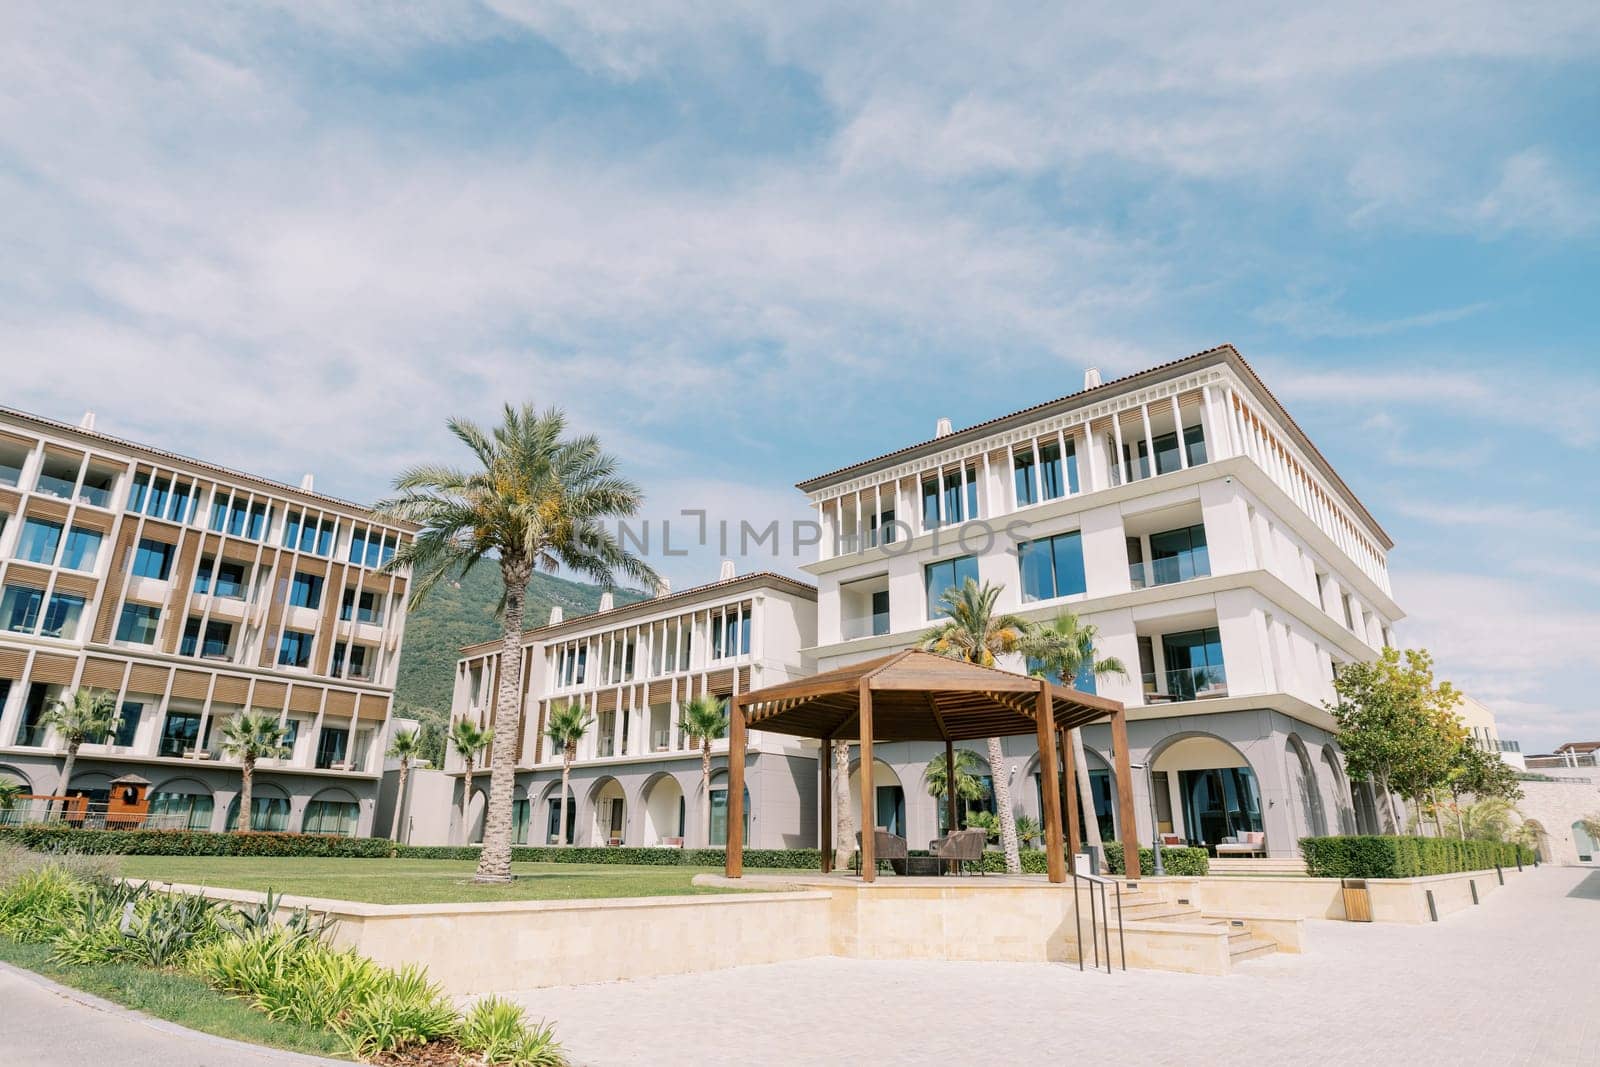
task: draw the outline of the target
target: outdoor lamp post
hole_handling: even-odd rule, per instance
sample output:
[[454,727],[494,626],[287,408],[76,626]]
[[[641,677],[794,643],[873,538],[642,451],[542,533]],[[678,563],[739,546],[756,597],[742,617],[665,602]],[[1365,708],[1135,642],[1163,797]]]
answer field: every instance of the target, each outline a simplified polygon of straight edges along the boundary
[[1130,763],[1130,769],[1144,769],[1146,773],[1152,823],[1152,837],[1154,861],[1152,873],[1154,877],[1161,877],[1165,875],[1156,802],[1154,793],[1153,766],[1148,763],[1142,764]]

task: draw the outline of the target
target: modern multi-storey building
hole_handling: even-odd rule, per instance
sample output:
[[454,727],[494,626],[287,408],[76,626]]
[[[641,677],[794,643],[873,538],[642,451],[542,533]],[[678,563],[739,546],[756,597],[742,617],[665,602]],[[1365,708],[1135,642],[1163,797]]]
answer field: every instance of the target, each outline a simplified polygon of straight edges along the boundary
[[[1041,623],[1069,611],[1097,628],[1099,654],[1126,664],[1126,676],[1079,677],[1075,684],[1126,703],[1135,782],[1114,780],[1106,726],[1084,730],[1102,838],[1120,837],[1117,792],[1132,788],[1141,836],[1149,840],[1151,810],[1160,829],[1200,845],[1260,833],[1268,854],[1293,856],[1298,836],[1376,826],[1376,808],[1367,790],[1351,791],[1326,709],[1336,664],[1377,655],[1402,613],[1391,596],[1385,557],[1392,544],[1381,527],[1236,351],[1225,346],[1107,383],[1091,370],[1080,392],[957,431],[941,418],[934,438],[801,483],[826,530],[821,558],[806,568],[818,581],[818,645],[808,652],[821,671],[905,647],[940,619],[940,594],[969,577],[1001,588],[998,609]],[[927,792],[925,770],[939,746],[911,743],[875,745],[878,822],[920,843],[935,835],[943,811]],[[1037,752],[1030,739],[1007,739],[1005,767],[991,768],[975,748],[987,795],[972,804],[992,809],[992,776],[1006,774],[1018,810],[1039,817]]]
[[[651,844],[701,840],[674,806],[697,790],[698,767],[675,730],[677,704],[687,692],[711,691],[720,695],[874,657],[914,644],[941,617],[940,596],[969,577],[1001,588],[998,610],[1043,623],[1069,611],[1098,630],[1098,653],[1124,663],[1127,673],[1069,680],[1127,705],[1134,782],[1115,781],[1108,727],[1085,728],[1086,753],[1100,837],[1120,840],[1119,790],[1132,789],[1141,837],[1160,831],[1205,846],[1253,834],[1269,855],[1293,856],[1299,836],[1377,828],[1380,808],[1368,788],[1351,789],[1327,709],[1336,665],[1377,655],[1402,614],[1391,595],[1385,557],[1393,544],[1374,518],[1235,350],[1227,345],[1108,383],[1090,370],[1082,391],[958,431],[942,418],[933,438],[801,483],[824,530],[812,590],[770,575],[751,576],[530,631],[524,641],[530,671],[526,735],[520,740],[519,821],[539,821],[538,841],[553,838],[559,759],[538,737],[550,699],[581,699],[600,717],[575,766],[576,841]],[[751,845],[814,844],[817,747],[752,734]],[[871,773],[880,824],[919,846],[942,831],[943,805],[929,795],[926,772],[940,745],[880,742]],[[993,775],[1005,774],[1018,812],[1040,817],[1038,754],[1030,738],[1005,739],[1006,767],[990,768],[982,746],[970,746],[985,792],[968,806],[993,811]],[[454,711],[484,719],[496,647],[488,643],[464,650]],[[749,675],[723,664],[733,639],[722,635],[734,601],[744,601],[754,655]],[[706,840],[721,841],[715,782]],[[661,655],[692,633],[692,653]],[[1001,665],[1021,672],[1029,667],[1016,655]],[[850,777],[859,807],[860,767]]]
[[[566,842],[584,844],[720,846],[726,839],[726,738],[713,743],[717,767],[703,796],[701,752],[680,728],[680,708],[691,698],[706,695],[722,698],[805,674],[802,650],[815,640],[815,588],[771,572],[737,576],[727,563],[718,582],[617,606],[607,594],[597,613],[564,621],[557,608],[549,624],[523,633],[525,691],[514,804],[514,842],[540,845],[558,840],[563,809],[567,815]],[[746,779],[746,841],[753,847],[813,847],[816,839],[816,749],[791,737],[751,734]],[[493,728],[499,641],[466,647],[458,664],[452,715]],[[557,703],[577,703],[588,709],[592,722],[573,763],[567,805],[560,803],[562,755],[545,736],[546,713]],[[464,836],[459,814],[454,817],[453,840],[481,840],[488,774],[477,774]],[[445,771],[461,775],[462,757],[451,749]],[[483,769],[492,757],[492,746],[476,763]]]
[[[222,724],[246,707],[280,717],[292,754],[258,764],[251,815],[254,829],[370,834],[405,616],[406,576],[381,570],[413,531],[356,505],[313,492],[310,476],[297,488],[98,433],[89,414],[79,426],[0,408],[0,776],[16,779],[35,795],[81,794],[90,812],[130,784],[148,805],[143,824],[217,830],[234,827],[240,772],[221,750]],[[60,781],[62,745],[44,723],[50,702],[83,686],[115,694],[121,722],[110,736],[83,745],[70,784]]]

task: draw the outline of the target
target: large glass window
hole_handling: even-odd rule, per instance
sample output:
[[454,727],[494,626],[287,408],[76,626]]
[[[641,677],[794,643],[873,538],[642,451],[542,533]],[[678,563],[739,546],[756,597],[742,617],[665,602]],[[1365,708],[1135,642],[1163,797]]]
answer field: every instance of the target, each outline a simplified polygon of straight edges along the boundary
[[309,666],[313,640],[312,633],[289,630],[285,630],[281,640],[278,661],[279,665],[304,668]]
[[336,524],[334,520],[326,519],[316,522],[304,516],[299,512],[289,512],[286,519],[283,541],[284,546],[305,553],[327,556],[331,550]]
[[23,710],[15,741],[18,746],[43,746],[49,730],[44,721],[50,695],[50,687],[47,683],[34,682],[30,686],[24,702]]
[[1031,445],[1013,453],[1013,475],[1017,505],[1021,506],[1058,498],[1066,494],[1079,492],[1079,486],[1075,440],[1067,440],[1064,459],[1059,440],[1040,444],[1036,455]]
[[0,598],[0,621],[9,632],[34,633],[43,603],[43,591],[32,587],[7,584]]
[[213,501],[210,525],[212,532],[225,532],[231,536],[261,540],[270,524],[270,509],[265,502],[249,504],[243,496],[236,496],[230,499],[220,496]]
[[77,638],[80,621],[86,601],[84,597],[60,593],[53,593],[45,612],[41,632],[43,636],[72,640]]
[[528,835],[531,816],[531,802],[525,798],[513,800],[512,813],[513,824],[512,831],[512,841],[514,845],[526,845],[528,841]]
[[180,654],[193,655],[198,654],[206,658],[228,658],[233,629],[232,623],[212,619],[206,622],[203,641],[200,640],[200,617],[190,617],[187,621],[180,645]]
[[63,568],[78,571],[92,571],[97,561],[99,549],[102,541],[102,534],[96,531],[73,526],[68,532],[65,546],[60,564]]
[[[728,823],[727,819],[728,793],[725,777],[720,785],[714,784],[710,791],[710,835],[709,839],[711,847],[725,847],[727,843],[727,835]],[[744,838],[747,845],[749,840],[751,805],[747,786],[743,792],[744,807],[743,820]]]
[[308,834],[326,834],[346,836],[355,836],[359,809],[357,803],[352,801],[313,800],[308,802],[301,831]]
[[1018,544],[1018,554],[1023,602],[1080,594],[1086,592],[1086,583],[1080,531],[1072,531],[1048,538]]
[[321,769],[330,769],[334,764],[345,762],[348,739],[348,729],[340,727],[324,727],[319,737],[316,753],[315,766]]
[[129,511],[185,524],[192,520],[198,495],[192,483],[181,481],[175,482],[165,477],[151,478],[150,474],[141,473],[133,480],[129,502]]
[[219,563],[211,556],[201,560],[195,584],[195,593],[209,593],[221,597],[233,599],[244,599],[246,590],[245,567],[242,563],[224,560]]
[[179,792],[157,792],[150,795],[149,817],[152,824],[160,828],[210,831],[214,808],[214,800],[210,795]]
[[1167,694],[1176,699],[1194,699],[1198,696],[1226,692],[1226,681],[1219,630],[1214,627],[1200,630],[1165,635],[1162,639],[1166,668]]
[[168,580],[175,551],[175,546],[143,537],[139,542],[134,558],[132,571],[135,576],[163,580]]
[[119,720],[109,743],[118,746],[127,747],[133,745],[142,716],[143,704],[139,702],[125,701],[121,706]]
[[1172,583],[1210,575],[1209,558],[1204,524],[1198,524],[1193,526],[1150,535],[1151,562],[1149,567],[1151,584],[1159,585]]
[[[289,799],[282,797],[252,796],[250,830],[258,832],[287,832],[290,808]],[[231,802],[225,817],[224,830],[238,830],[239,799],[237,794]]]
[[368,647],[360,645],[349,646],[343,641],[335,645],[332,670],[334,675],[339,676],[343,674],[347,656],[349,660],[349,677],[357,679],[367,679],[371,677],[369,661],[373,658]]
[[316,575],[296,572],[291,583],[289,602],[292,606],[316,609],[320,607],[323,585],[323,577]]
[[936,476],[924,480],[921,486],[924,529],[932,529],[941,525],[940,514],[941,503],[944,510],[943,525],[957,524],[978,517],[977,469],[968,465],[965,480],[961,468],[945,472],[942,480]]
[[[575,825],[576,806],[575,802],[563,805],[558,797],[551,797],[548,802],[547,811],[547,843],[554,844],[560,839],[571,845],[573,841]],[[565,838],[560,838],[562,810],[564,806],[566,810],[565,819]]]
[[25,520],[18,540],[17,557],[26,561],[48,565],[53,564],[63,529],[62,524],[42,519],[30,517]]
[[160,608],[136,604],[128,604],[123,607],[119,620],[116,636],[116,641],[147,645],[154,644],[156,637],[160,614]]
[[381,596],[373,591],[359,591],[353,588],[347,588],[344,592],[341,606],[340,617],[341,621],[349,621],[353,618],[361,623],[374,624],[382,624]]
[[[1160,435],[1154,439],[1157,472],[1163,474],[1181,470],[1183,465],[1178,454],[1178,436],[1176,432]],[[1189,466],[1206,463],[1206,451],[1202,426],[1197,425],[1184,428],[1184,445]],[[1145,444],[1141,441],[1139,446],[1141,464],[1148,473],[1148,467]]]
[[955,558],[925,565],[925,577],[927,618],[932,619],[943,617],[946,613],[941,600],[947,590],[961,588],[967,579],[978,581],[978,569],[976,557],[970,556],[961,556]]
[[169,710],[163,725],[158,747],[158,756],[179,758],[184,756],[186,751],[195,748],[199,735],[201,716],[200,712],[181,710]]
[[1253,771],[1248,767],[1179,771],[1186,834],[1192,844],[1216,846],[1224,837],[1263,830],[1259,790]]

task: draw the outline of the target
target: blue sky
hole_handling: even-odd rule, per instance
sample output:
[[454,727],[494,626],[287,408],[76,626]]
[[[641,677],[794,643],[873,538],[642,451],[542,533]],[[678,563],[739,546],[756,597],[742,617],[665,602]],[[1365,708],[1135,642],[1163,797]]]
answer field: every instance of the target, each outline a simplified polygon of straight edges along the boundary
[[[314,470],[320,489],[371,501],[404,462],[450,456],[443,416],[489,417],[504,398],[559,405],[621,455],[660,517],[694,506],[734,519],[804,515],[793,481],[929,436],[939,415],[964,425],[1077,389],[1089,364],[1111,377],[1231,340],[1253,363],[1399,543],[1391,562],[1406,642],[1433,647],[1447,675],[1496,708],[1506,733],[1534,748],[1600,732],[1594,676],[1600,644],[1600,382],[1594,291],[1600,263],[1600,10],[1590,3],[1339,6],[1286,16],[1274,5],[1233,5],[1228,22],[1190,7],[1098,8],[868,5],[541,4],[501,0],[391,14],[378,4],[104,5],[92,16],[51,3],[0,7],[0,344],[8,369],[5,402],[67,419],[94,407],[104,429],[293,481]],[[713,574],[715,550],[664,564],[679,587]]]

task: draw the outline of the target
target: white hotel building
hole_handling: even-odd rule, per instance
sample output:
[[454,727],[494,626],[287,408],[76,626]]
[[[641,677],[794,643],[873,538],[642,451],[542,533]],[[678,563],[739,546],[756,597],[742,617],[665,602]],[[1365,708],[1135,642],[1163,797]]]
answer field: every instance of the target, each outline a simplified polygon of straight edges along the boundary
[[[1117,790],[1133,789],[1140,837],[1149,840],[1152,807],[1160,829],[1204,845],[1248,831],[1264,833],[1268,854],[1291,856],[1301,835],[1376,828],[1376,806],[1367,789],[1350,790],[1327,710],[1335,664],[1375,656],[1403,614],[1392,599],[1386,565],[1389,537],[1235,350],[1227,345],[1105,384],[1091,371],[1081,392],[958,431],[941,419],[934,438],[801,483],[825,530],[818,559],[807,565],[817,589],[769,575],[750,576],[529,631],[524,640],[530,679],[518,782],[520,836],[534,844],[552,838],[559,756],[538,739],[550,699],[582,699],[599,719],[574,768],[575,841],[635,845],[720,843],[715,780],[708,824],[695,825],[699,765],[675,731],[677,703],[690,692],[725,694],[859,661],[913,644],[936,619],[939,593],[967,577],[1002,587],[999,609],[1043,623],[1068,610],[1098,628],[1100,655],[1120,658],[1129,674],[1076,681],[1127,705],[1134,783],[1113,780],[1108,726],[1084,729],[1102,839],[1119,838]],[[751,735],[750,846],[815,846],[816,745]],[[920,848],[940,831],[941,811],[927,790],[925,772],[939,745],[880,742],[874,751],[878,822]],[[989,768],[981,745],[970,746],[984,778],[1006,774],[1018,812],[1040,818],[1036,750],[1031,737],[1005,739],[1006,767]],[[486,721],[495,646],[464,649],[453,712]],[[734,648],[723,629],[735,606],[751,645]],[[687,795],[687,821],[674,810]]]

